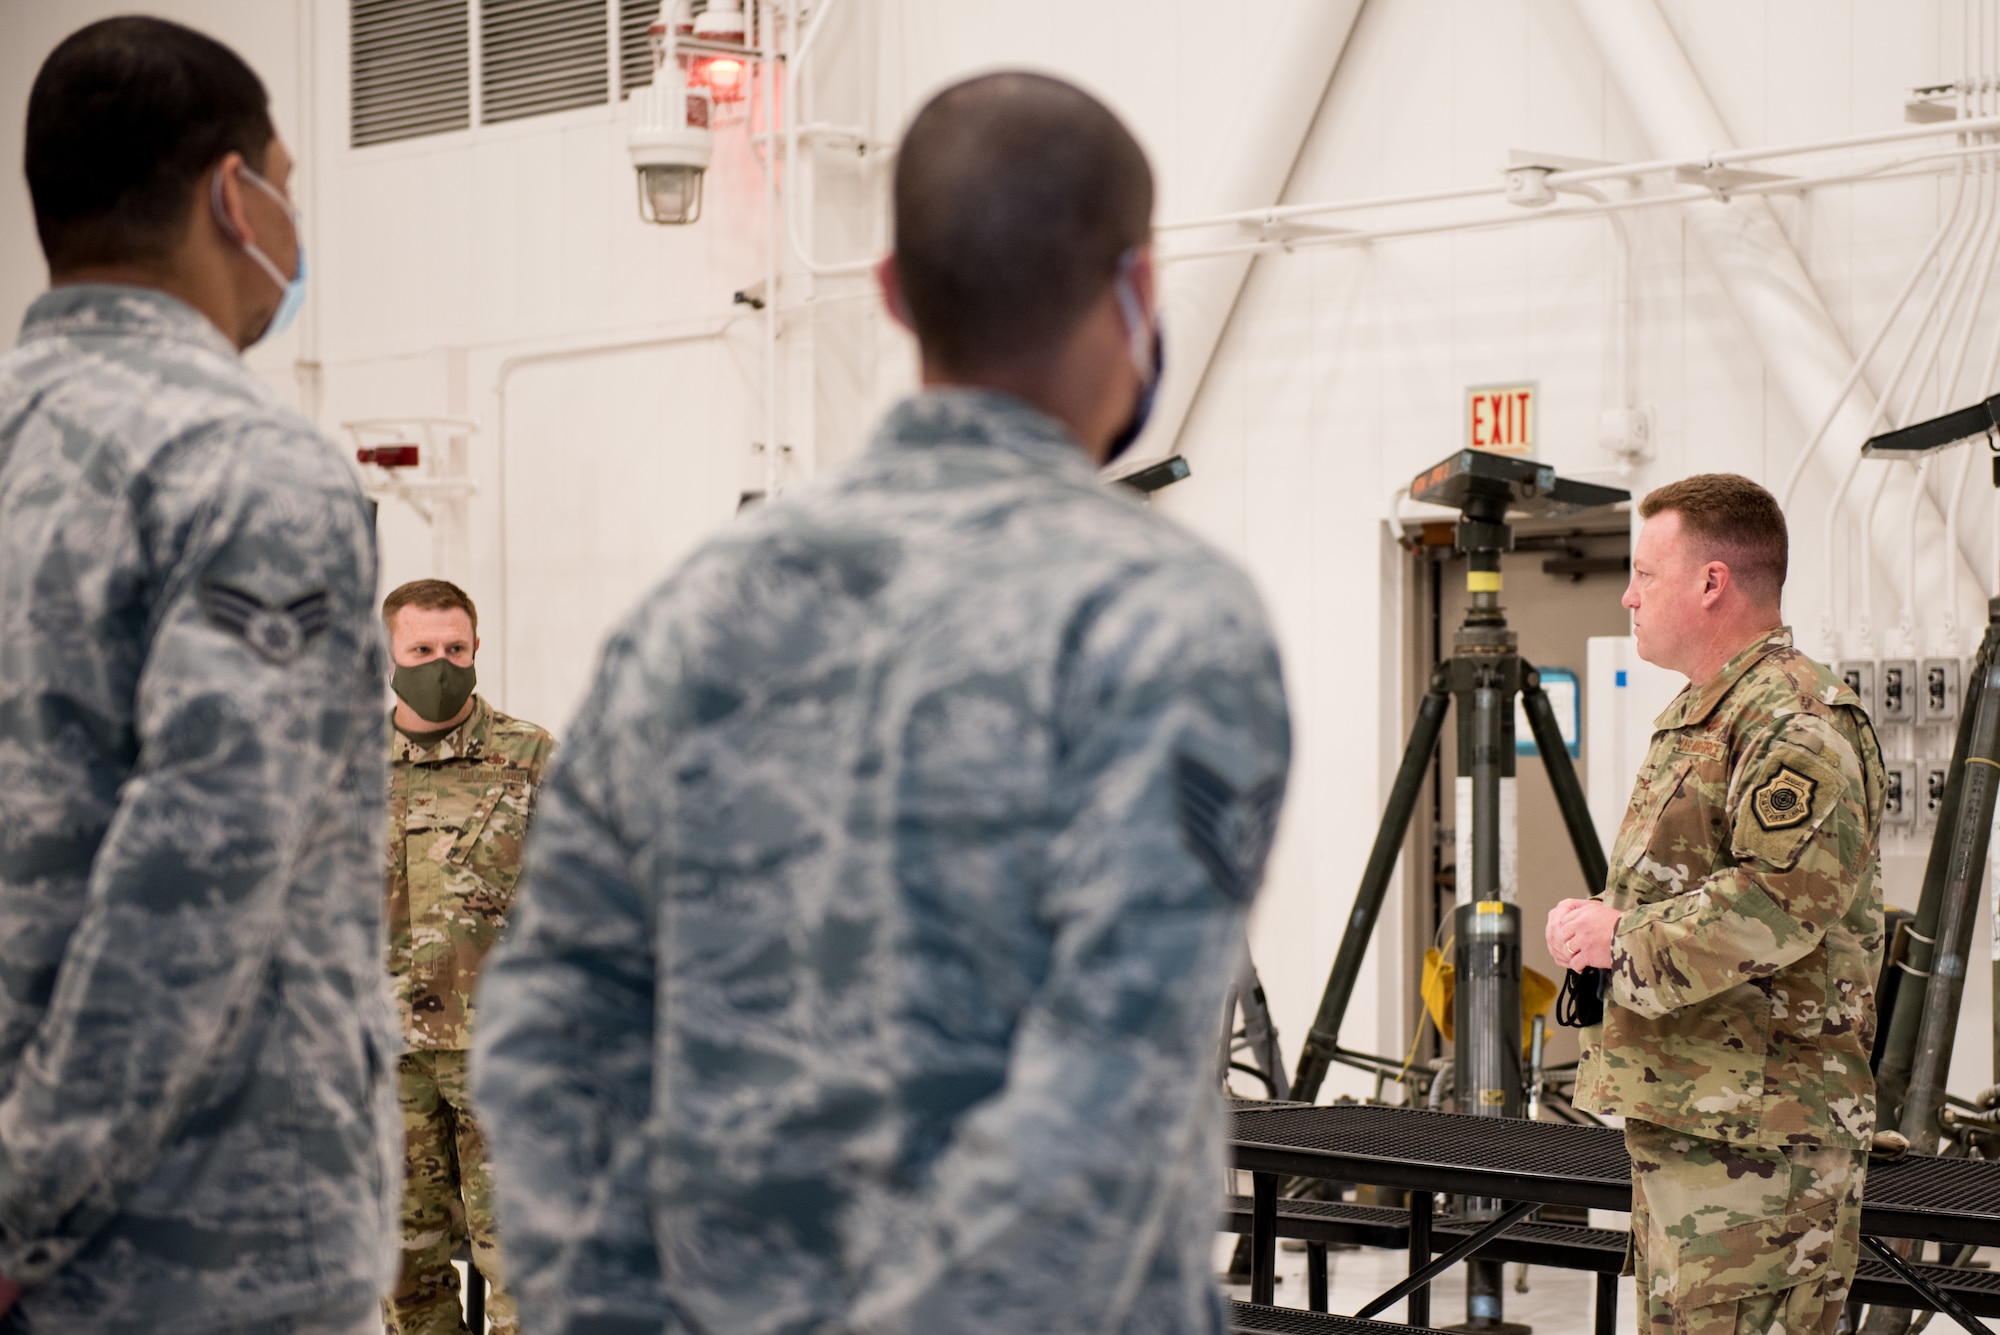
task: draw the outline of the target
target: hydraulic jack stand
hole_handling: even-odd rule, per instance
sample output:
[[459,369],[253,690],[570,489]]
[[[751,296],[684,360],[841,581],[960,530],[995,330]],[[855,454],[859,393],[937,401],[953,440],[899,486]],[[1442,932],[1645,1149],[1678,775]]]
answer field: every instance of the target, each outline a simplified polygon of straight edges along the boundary
[[[1454,637],[1453,654],[1434,672],[1406,746],[1347,927],[1289,1091],[1292,1100],[1313,1101],[1333,1061],[1350,1061],[1373,1070],[1377,1061],[1341,1049],[1338,1035],[1450,706],[1457,704],[1458,823],[1470,822],[1470,867],[1461,866],[1454,921],[1456,982],[1452,1082],[1459,1111],[1483,1116],[1522,1117],[1525,1091],[1521,1046],[1521,917],[1502,831],[1512,830],[1516,697],[1527,715],[1589,893],[1598,894],[1606,883],[1606,860],[1553,709],[1533,667],[1522,660],[1500,603],[1502,555],[1513,547],[1509,511],[1553,518],[1629,499],[1628,491],[1559,479],[1552,468],[1520,459],[1464,450],[1417,477],[1410,498],[1460,510],[1454,544],[1468,559],[1469,611]],[[1468,1262],[1468,1321],[1461,1329],[1486,1332],[1525,1331],[1502,1321],[1501,1264],[1477,1259]],[[1472,1219],[1497,1217],[1501,1202],[1468,1198],[1460,1208]],[[1417,1324],[1418,1295],[1411,1295],[1411,1322]]]

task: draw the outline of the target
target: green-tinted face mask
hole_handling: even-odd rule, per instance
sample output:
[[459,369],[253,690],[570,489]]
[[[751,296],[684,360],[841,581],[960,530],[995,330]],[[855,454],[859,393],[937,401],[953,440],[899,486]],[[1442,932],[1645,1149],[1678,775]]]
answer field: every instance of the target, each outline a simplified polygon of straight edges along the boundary
[[392,676],[392,689],[399,698],[424,720],[441,725],[454,718],[472,695],[477,681],[475,666],[460,667],[443,656],[414,666],[397,665]]

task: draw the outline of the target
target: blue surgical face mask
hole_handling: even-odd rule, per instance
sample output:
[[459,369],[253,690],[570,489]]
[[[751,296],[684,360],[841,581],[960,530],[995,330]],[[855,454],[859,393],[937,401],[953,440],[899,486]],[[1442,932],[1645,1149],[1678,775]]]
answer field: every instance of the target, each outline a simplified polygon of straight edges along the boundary
[[257,341],[280,334],[291,324],[306,299],[307,261],[298,211],[286,197],[246,164],[242,169],[243,175],[284,209],[293,227],[296,245],[297,261],[295,274],[288,280],[271,259],[255,244],[241,239],[222,206],[221,171],[212,176],[212,207],[225,232],[238,242],[247,254],[282,291],[279,306]]
[[1131,417],[1114,437],[1105,460],[1106,465],[1122,456],[1142,433],[1152,413],[1164,366],[1163,340],[1157,322],[1147,321],[1131,279],[1131,272],[1138,259],[1137,250],[1127,250],[1120,259],[1113,288],[1128,336],[1128,354],[1141,384]]

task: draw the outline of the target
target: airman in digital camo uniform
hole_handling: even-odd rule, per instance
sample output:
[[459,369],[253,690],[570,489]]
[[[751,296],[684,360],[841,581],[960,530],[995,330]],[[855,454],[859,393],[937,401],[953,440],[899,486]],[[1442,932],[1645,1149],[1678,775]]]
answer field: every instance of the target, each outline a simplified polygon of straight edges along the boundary
[[1689,673],[1690,685],[1663,713],[1610,859],[1610,880],[1602,900],[1567,900],[1550,915],[1549,943],[1559,962],[1611,970],[1601,1033],[1587,1032],[1577,1105],[1624,1116],[1634,1175],[1634,1251],[1643,1335],[1833,1331],[1858,1258],[1861,1189],[1873,1130],[1873,988],[1883,945],[1876,857],[1885,778],[1875,735],[1855,696],[1826,668],[1797,651],[1778,622],[1785,553],[1783,517],[1766,491],[1734,475],[1701,475],[1649,494],[1627,595],[1642,658]]
[[473,994],[483,962],[506,925],[521,864],[530,815],[554,741],[547,731],[498,711],[476,692],[477,611],[468,594],[445,580],[420,580],[397,588],[383,603],[395,666],[392,684],[397,697],[391,740],[388,907],[390,963],[407,1046],[400,1063],[400,1089],[407,1140],[402,1228],[404,1262],[389,1305],[390,1324],[401,1335],[450,1335],[465,1330],[452,1256],[460,1240],[469,1240],[474,1263],[493,1288],[486,1315],[496,1333],[518,1328],[494,1225],[492,1182],[483,1133],[473,1113],[467,1067],[473,1029]]
[[524,1323],[562,1330],[1209,1335],[1224,1328],[1212,1264],[1223,1172],[1215,1029],[1284,789],[1289,728],[1275,650],[1255,592],[1231,564],[1095,474],[1134,429],[1155,370],[1149,255],[1150,171],[1128,131],[1080,90],[1032,75],[996,75],[947,90],[917,117],[899,156],[890,306],[914,320],[930,387],[894,409],[859,462],[755,512],[703,548],[618,628],[543,800],[519,917],[486,979],[476,1067]]
[[48,56],[29,97],[27,172],[54,286],[30,307],[18,349],[0,361],[0,1226],[0,1328],[39,1332],[158,1332],[162,1335],[377,1335],[391,1259],[400,1137],[390,1072],[395,1030],[381,962],[382,659],[371,513],[332,445],[278,401],[238,355],[290,310],[304,262],[285,189],[290,167],[256,76],[228,49],[176,24],[126,17],[80,29]]

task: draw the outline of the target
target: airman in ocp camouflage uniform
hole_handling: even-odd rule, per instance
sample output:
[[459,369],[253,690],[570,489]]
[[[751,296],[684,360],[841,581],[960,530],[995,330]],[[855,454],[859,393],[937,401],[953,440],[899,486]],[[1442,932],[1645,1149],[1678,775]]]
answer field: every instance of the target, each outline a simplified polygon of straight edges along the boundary
[[474,1025],[473,994],[484,959],[506,929],[535,798],[554,744],[548,731],[495,710],[472,690],[477,615],[461,589],[442,581],[422,581],[395,590],[384,603],[396,657],[398,696],[421,696],[417,683],[450,675],[464,694],[399,700],[390,743],[388,915],[391,971],[406,1040],[400,1083],[406,1138],[402,1271],[389,1305],[390,1324],[402,1335],[451,1335],[464,1329],[452,1256],[460,1239],[470,1241],[474,1263],[493,1288],[487,1318],[498,1333],[518,1328],[494,1225],[492,1182],[483,1133],[472,1111],[467,1066]]
[[1627,598],[1642,658],[1687,672],[1692,682],[1663,713],[1612,854],[1603,901],[1566,901],[1550,914],[1549,941],[1560,962],[1609,969],[1602,1029],[1587,1030],[1577,1106],[1624,1117],[1634,1176],[1633,1245],[1643,1335],[1726,1335],[1769,1328],[1832,1333],[1858,1258],[1860,1200],[1875,1113],[1869,1057],[1875,1026],[1873,987],[1883,948],[1876,856],[1885,776],[1875,735],[1856,698],[1829,670],[1793,649],[1788,629],[1746,631],[1776,622],[1787,557],[1783,515],[1767,491],[1735,475],[1702,475],[1648,495]]
[[[1860,1193],[1875,1118],[1870,1054],[1875,1026],[1873,986],[1883,947],[1881,902],[1876,887],[1877,835],[1885,778],[1876,737],[1855,696],[1829,670],[1792,648],[1789,631],[1779,630],[1742,650],[1716,678],[1686,690],[1663,714],[1611,857],[1608,899],[1620,913],[1604,1029],[1590,1035],[1578,1090],[1578,1106],[1627,1117],[1634,1163],[1640,1292],[1652,1298],[1656,1328],[1688,1329],[1659,1319],[1662,1301],[1684,1313],[1739,1302],[1782,1312],[1786,1331],[1815,1330],[1837,1313],[1857,1260]],[[1666,1272],[1647,1272],[1647,1257],[1678,1256]],[[1750,1210],[1736,1205],[1751,1183],[1764,1201]]]

